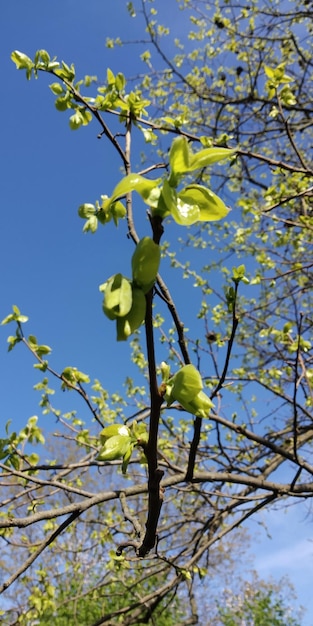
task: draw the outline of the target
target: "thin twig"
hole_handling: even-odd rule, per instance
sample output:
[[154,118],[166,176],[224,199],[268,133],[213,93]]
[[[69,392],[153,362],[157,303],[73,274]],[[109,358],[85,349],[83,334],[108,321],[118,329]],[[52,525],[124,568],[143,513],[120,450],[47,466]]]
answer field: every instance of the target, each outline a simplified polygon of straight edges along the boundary
[[295,372],[294,380],[293,399],[293,449],[295,458],[299,464],[297,444],[298,432],[298,415],[297,402],[298,380],[298,368],[300,352],[301,341],[302,323],[303,315],[300,311],[300,319],[298,325],[298,337],[296,355],[294,368]]
[[[223,371],[215,388],[211,394],[211,399],[217,396],[225,381],[228,369],[235,336],[236,331],[238,324],[238,320],[236,312],[236,304],[238,288],[238,282],[235,282],[235,293],[232,311],[232,328],[230,337],[227,346],[227,351]],[[186,481],[191,481],[193,477],[197,451],[199,445],[201,432],[202,418],[196,417],[194,424],[194,433],[190,448],[188,463],[186,474]]]
[[37,550],[31,554],[31,556],[16,570],[12,576],[3,583],[0,587],[0,594],[2,593],[23,574],[49,545],[60,535],[62,531],[70,525],[81,514],[81,510],[76,510],[54,531],[42,542]]

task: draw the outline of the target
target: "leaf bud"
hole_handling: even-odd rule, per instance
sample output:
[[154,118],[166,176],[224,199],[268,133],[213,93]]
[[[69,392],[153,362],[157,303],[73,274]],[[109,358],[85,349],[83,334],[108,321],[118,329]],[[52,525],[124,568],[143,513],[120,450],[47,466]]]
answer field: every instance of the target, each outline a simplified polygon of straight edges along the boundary
[[150,290],[154,283],[159,269],[160,259],[160,247],[149,237],[145,237],[139,241],[132,257],[132,274],[134,283],[146,293]]

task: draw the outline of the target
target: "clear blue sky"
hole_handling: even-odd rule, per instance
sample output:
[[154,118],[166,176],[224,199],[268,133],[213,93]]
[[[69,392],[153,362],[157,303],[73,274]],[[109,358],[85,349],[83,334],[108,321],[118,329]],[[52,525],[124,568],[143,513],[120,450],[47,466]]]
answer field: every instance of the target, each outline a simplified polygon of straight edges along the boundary
[[[120,177],[119,162],[108,144],[95,138],[99,131],[95,123],[77,132],[69,131],[68,114],[57,112],[54,106],[54,97],[47,86],[51,80],[42,74],[37,81],[27,82],[23,73],[17,71],[10,59],[11,50],[18,49],[32,56],[37,49],[43,48],[69,63],[74,62],[78,75],[95,74],[104,79],[107,67],[131,75],[145,71],[145,67],[138,59],[138,46],[117,49],[112,53],[105,48],[106,36],[132,40],[143,36],[140,20],[132,20],[127,14],[124,0],[92,0],[88,3],[77,0],[15,0],[1,3],[0,14],[1,86],[1,190],[0,279],[1,283],[0,318],[8,314],[14,303],[30,318],[26,332],[36,334],[40,342],[53,346],[51,365],[61,371],[66,365],[75,365],[113,390],[121,390],[128,365],[129,345],[115,343],[115,328],[103,317],[98,285],[117,270],[129,274],[130,245],[126,238],[125,225],[121,225],[118,232],[111,224],[93,236],[82,234],[82,222],[77,215],[77,207],[84,202],[93,202],[103,194],[109,194]],[[303,507],[294,507],[288,513],[268,514],[271,541],[267,537],[255,520],[249,526],[260,542],[253,545],[258,571],[262,577],[288,575],[295,585],[299,599],[309,610],[302,625],[313,626],[312,580],[313,576],[312,544],[307,541],[310,529]],[[40,379],[32,367],[32,358],[20,346],[8,355],[5,341],[10,327],[3,327],[0,333],[0,365],[2,389],[0,398],[1,434],[7,420],[11,418],[18,429],[30,416],[38,413],[38,399],[31,386]],[[169,22],[177,4],[173,1],[163,5]],[[186,26],[175,17],[175,35]],[[63,398],[70,408],[71,398]],[[177,292],[178,299],[182,302],[182,294]]]

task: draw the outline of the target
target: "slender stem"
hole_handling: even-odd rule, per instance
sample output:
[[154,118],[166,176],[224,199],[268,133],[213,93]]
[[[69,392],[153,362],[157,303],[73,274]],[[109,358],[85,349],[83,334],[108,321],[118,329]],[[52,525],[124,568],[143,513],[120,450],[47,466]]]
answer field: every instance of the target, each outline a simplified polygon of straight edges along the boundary
[[[236,331],[238,324],[238,318],[236,312],[236,303],[238,287],[238,283],[235,283],[235,295],[232,312],[232,328],[230,337],[228,343],[224,367],[218,383],[211,395],[211,400],[215,397],[224,384],[228,369]],[[201,432],[202,418],[196,417],[194,424],[194,432],[192,441],[190,446],[190,450],[186,475],[186,481],[192,481],[194,470],[197,450],[199,445]]]
[[146,532],[142,543],[137,552],[139,556],[143,557],[155,546],[157,527],[163,500],[163,496],[160,484],[164,472],[158,468],[158,433],[161,407],[163,399],[158,389],[156,370],[152,312],[153,294],[152,288],[146,296],[146,306],[147,304],[145,323],[148,363],[151,406],[149,430],[149,438],[145,449],[148,465],[148,513],[146,525]]
[[[158,435],[161,407],[163,401],[163,397],[158,388],[155,353],[153,322],[153,301],[154,287],[146,295],[146,308],[145,325],[148,365],[149,376],[150,398],[151,407],[150,412],[149,437],[145,449],[148,466],[148,512],[146,526],[146,532],[142,544],[137,551],[138,556],[144,557],[155,545],[156,541],[157,527],[163,501],[163,489],[159,486],[164,473],[158,466]],[[151,217],[150,221],[153,233],[153,238],[155,243],[159,244],[163,231],[162,219],[158,217]]]
[[302,313],[300,313],[300,319],[298,325],[298,336],[296,356],[294,368],[295,370],[294,384],[293,397],[293,409],[294,413],[293,420],[293,448],[295,458],[299,463],[297,446],[298,428],[298,418],[297,401],[298,383],[299,385],[298,371],[299,359],[301,344],[302,321],[303,317]]
[[161,276],[158,274],[157,281],[157,285],[160,291],[157,290],[157,292],[167,305],[175,325],[177,331],[178,341],[184,362],[186,364],[190,364],[191,362],[188,352],[187,344],[186,339],[184,333],[184,326],[183,322],[179,318],[177,310],[170,293],[168,289]]

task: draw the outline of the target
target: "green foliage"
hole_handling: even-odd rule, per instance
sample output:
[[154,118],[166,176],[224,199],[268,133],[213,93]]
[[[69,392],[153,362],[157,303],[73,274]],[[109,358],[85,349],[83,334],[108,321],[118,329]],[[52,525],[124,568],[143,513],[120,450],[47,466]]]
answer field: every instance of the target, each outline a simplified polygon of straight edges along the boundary
[[42,430],[37,424],[38,420],[38,416],[33,416],[29,418],[25,427],[21,429],[19,433],[9,431],[11,420],[6,423],[6,429],[7,437],[0,439],[0,461],[3,462],[6,467],[11,467],[18,470],[24,467],[24,463],[26,462],[29,470],[30,469],[38,464],[39,460],[39,456],[35,452],[26,453],[25,449],[28,444],[36,445],[37,444],[45,444],[45,439]]
[[219,608],[218,613],[221,626],[240,626],[244,623],[248,626],[300,626],[300,622],[290,614],[290,610],[286,605],[284,598],[273,588],[255,588],[247,584],[243,597],[228,599],[227,608]]

